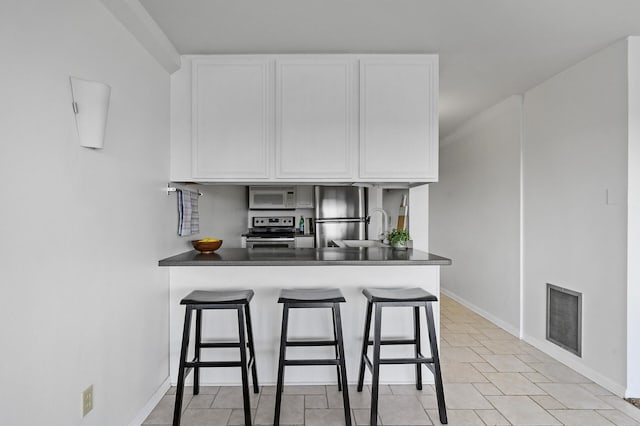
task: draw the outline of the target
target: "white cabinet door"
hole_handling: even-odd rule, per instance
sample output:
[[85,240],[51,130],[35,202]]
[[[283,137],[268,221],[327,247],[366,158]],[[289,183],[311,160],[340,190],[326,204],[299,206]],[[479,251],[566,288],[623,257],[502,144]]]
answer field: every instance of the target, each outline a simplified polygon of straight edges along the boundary
[[276,60],[276,178],[323,179],[337,179],[352,178],[355,174],[353,170],[355,142],[354,135],[355,103],[356,95],[354,91],[353,78],[357,64],[353,58],[335,58],[317,57],[313,58],[292,58]]
[[192,165],[194,178],[216,178],[233,180],[269,178],[271,173],[273,120],[272,93],[272,62],[265,59],[220,56],[193,60],[192,89]]
[[437,56],[428,55],[363,58],[360,63],[360,179],[396,181],[438,181],[438,65]]

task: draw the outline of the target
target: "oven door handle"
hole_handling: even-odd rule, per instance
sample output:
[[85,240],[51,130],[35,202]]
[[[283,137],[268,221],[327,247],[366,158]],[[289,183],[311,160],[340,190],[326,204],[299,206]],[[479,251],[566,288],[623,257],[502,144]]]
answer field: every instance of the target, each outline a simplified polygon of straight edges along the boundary
[[252,243],[261,242],[259,243],[270,242],[294,242],[296,238],[290,237],[292,238],[279,238],[275,237],[273,238],[247,238],[247,243],[251,242]]

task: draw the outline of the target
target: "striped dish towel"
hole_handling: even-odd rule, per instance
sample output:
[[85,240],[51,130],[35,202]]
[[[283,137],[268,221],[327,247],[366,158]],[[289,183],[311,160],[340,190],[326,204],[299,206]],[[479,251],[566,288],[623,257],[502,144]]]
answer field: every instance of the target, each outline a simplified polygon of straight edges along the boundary
[[178,235],[182,236],[186,236],[199,233],[198,193],[190,190],[178,190],[178,212],[179,216]]
[[190,232],[192,234],[197,234],[200,232],[199,223],[199,213],[198,208],[199,192],[189,191],[191,198],[191,209]]

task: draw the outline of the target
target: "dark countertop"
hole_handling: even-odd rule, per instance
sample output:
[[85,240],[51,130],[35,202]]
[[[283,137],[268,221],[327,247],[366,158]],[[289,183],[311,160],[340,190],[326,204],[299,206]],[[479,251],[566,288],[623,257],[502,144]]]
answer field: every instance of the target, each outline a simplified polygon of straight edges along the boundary
[[413,249],[399,250],[386,247],[380,248],[256,248],[252,249],[240,248],[222,248],[211,254],[202,254],[195,250],[179,254],[159,261],[159,266],[309,266],[332,265],[383,265],[387,266],[402,265],[451,265],[451,260],[437,255]]

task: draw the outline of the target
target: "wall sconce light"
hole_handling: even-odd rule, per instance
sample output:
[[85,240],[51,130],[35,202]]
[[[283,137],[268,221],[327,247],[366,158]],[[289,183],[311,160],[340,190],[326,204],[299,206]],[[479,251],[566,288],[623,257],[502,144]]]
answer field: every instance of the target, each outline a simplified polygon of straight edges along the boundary
[[70,77],[72,98],[73,100],[72,105],[75,116],[76,126],[80,141],[81,146],[92,148],[103,148],[111,90],[110,86],[103,83],[85,80],[74,77]]

